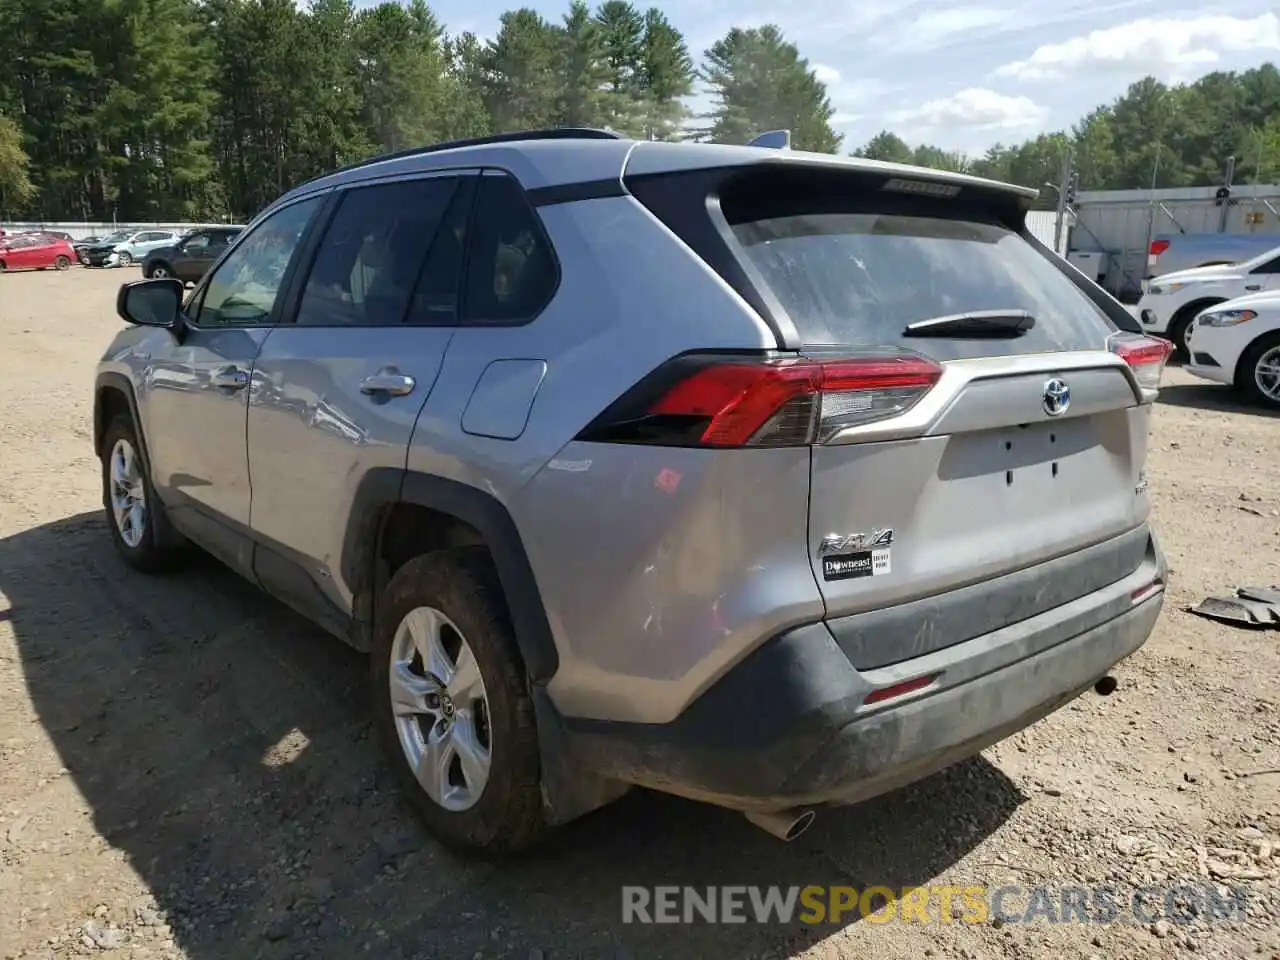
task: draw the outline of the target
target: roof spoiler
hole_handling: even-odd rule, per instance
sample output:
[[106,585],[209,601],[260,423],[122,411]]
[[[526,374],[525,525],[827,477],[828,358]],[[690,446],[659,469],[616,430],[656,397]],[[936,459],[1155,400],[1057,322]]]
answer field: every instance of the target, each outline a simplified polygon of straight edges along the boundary
[[788,128],[763,132],[748,143],[748,146],[782,150],[791,150],[791,132]]

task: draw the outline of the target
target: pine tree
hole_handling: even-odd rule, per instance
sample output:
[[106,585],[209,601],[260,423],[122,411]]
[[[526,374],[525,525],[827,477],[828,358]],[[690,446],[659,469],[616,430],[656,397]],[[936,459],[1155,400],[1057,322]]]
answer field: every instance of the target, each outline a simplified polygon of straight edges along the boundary
[[14,219],[33,197],[35,190],[29,178],[29,159],[23,148],[21,130],[17,124],[0,113],[0,214]]
[[695,68],[683,36],[656,7],[645,12],[639,92],[640,105],[646,134],[662,140],[678,138],[690,113],[681,99],[692,94]]
[[887,130],[881,130],[865,144],[853,151],[851,155],[879,161],[899,163],[913,163],[914,151],[902,138]]
[[592,17],[589,6],[582,0],[573,0],[559,33],[558,44],[559,89],[555,111],[555,123],[565,126],[601,127],[608,122],[607,93],[605,86],[609,78],[609,68],[605,60],[604,37],[599,24]]
[[487,48],[485,58],[485,102],[496,132],[549,127],[554,121],[558,74],[557,65],[558,41],[557,30],[532,9],[524,8],[504,13],[500,19],[500,30],[495,40]]
[[644,81],[645,17],[635,6],[625,0],[608,0],[598,8],[595,18],[601,32],[606,70],[607,104],[607,125],[620,132],[643,137],[644,117],[640,105]]
[[706,52],[702,78],[710,86],[716,106],[707,117],[713,124],[701,134],[717,142],[744,143],[765,130],[790,128],[794,149],[835,153],[842,139],[829,124],[834,113],[824,86],[792,43],[788,43],[775,25],[749,29],[734,28]]

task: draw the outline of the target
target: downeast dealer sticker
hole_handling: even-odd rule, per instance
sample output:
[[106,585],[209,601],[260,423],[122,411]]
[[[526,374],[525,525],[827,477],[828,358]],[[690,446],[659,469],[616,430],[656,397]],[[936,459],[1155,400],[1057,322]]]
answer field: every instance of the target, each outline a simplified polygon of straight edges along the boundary
[[888,574],[891,569],[889,547],[877,549],[822,557],[823,578],[828,581],[849,579]]

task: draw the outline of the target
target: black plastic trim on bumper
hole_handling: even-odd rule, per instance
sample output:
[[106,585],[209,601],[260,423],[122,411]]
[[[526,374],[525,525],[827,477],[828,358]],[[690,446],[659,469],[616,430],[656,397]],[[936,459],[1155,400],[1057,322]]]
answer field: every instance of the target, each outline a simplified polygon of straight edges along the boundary
[[575,760],[600,775],[744,811],[776,811],[798,806],[856,803],[920,779],[973,754],[1046,716],[1084,691],[1145,642],[1157,619],[1165,597],[1162,592],[1097,627],[974,679],[874,713],[858,715],[867,688],[823,624],[808,625],[778,636],[753,653],[669,724],[641,724],[565,718],[563,724]]
[[1020,622],[1099,590],[1132,574],[1155,551],[1150,529],[1145,525],[1121,535],[1065,556],[930,597],[869,612],[827,620],[827,627],[857,670],[876,669],[954,646],[1012,623]]

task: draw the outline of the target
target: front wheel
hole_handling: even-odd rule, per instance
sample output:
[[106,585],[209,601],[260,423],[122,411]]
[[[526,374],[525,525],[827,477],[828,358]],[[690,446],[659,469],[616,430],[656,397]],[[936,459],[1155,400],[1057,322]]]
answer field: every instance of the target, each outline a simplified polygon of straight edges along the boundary
[[141,449],[132,420],[119,415],[108,425],[101,451],[103,502],[114,546],[126,563],[138,570],[151,573],[172,567],[180,554],[182,539],[170,525],[163,505],[156,495],[142,457]]
[[1258,338],[1245,351],[1241,357],[1237,368],[1236,385],[1255,403],[1275,409],[1280,408],[1280,332],[1274,332]]
[[132,265],[133,261],[132,255],[128,251],[125,251],[117,253],[117,261],[120,266],[125,267]]
[[408,562],[394,575],[378,608],[371,669],[374,720],[381,742],[406,795],[429,831],[445,846],[471,855],[493,856],[517,852],[533,845],[546,831],[541,798],[538,740],[532,701],[507,609],[485,550],[470,548],[426,554]]

